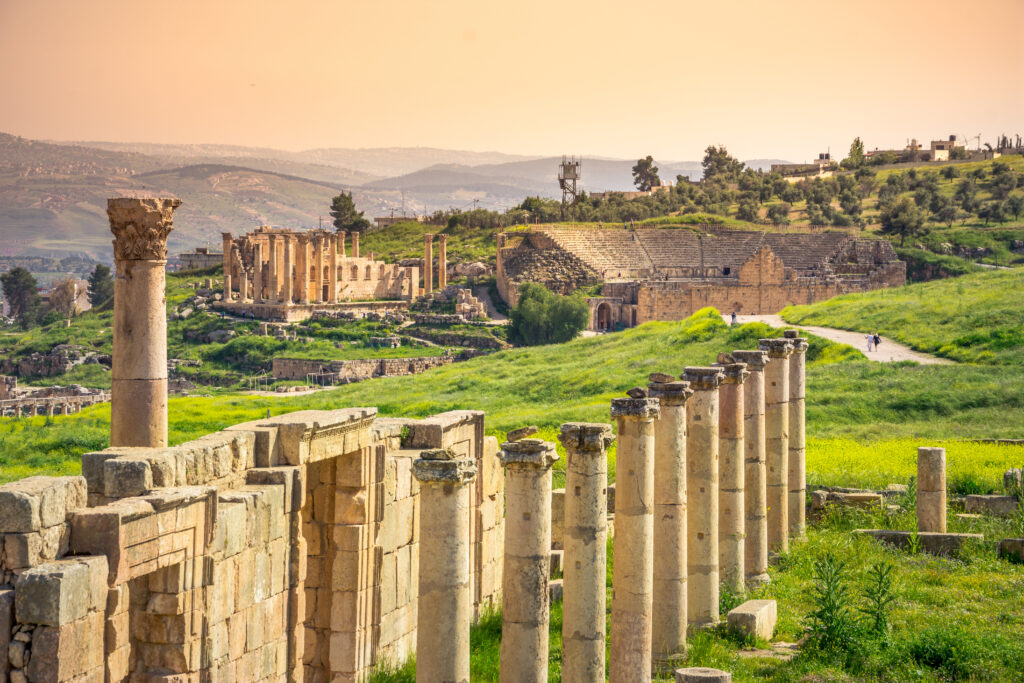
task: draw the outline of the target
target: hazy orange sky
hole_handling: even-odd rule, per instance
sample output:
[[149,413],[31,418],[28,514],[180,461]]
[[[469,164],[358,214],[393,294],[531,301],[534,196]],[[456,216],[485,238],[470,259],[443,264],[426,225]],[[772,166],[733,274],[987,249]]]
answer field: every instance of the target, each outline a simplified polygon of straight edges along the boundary
[[862,136],[868,148],[902,146],[910,136],[927,141],[954,133],[994,141],[996,134],[1024,133],[1024,0],[720,0],[713,2],[505,1],[289,0],[0,0],[0,130],[31,138],[237,144],[295,149],[318,147],[426,146],[532,154],[576,153],[636,158],[649,153],[664,160],[699,159],[707,144],[724,144],[740,158],[807,159],[828,148],[844,154],[853,136]]

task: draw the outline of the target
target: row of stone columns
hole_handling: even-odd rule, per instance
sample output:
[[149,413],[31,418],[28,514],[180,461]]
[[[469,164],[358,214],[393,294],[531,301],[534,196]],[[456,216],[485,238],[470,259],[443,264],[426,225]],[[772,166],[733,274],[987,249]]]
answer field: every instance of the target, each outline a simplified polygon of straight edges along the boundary
[[[688,627],[704,628],[719,622],[719,581],[735,592],[767,580],[768,550],[784,551],[790,533],[802,528],[802,514],[793,513],[800,526],[789,527],[790,495],[805,488],[793,473],[803,474],[803,340],[791,335],[783,339],[761,339],[759,351],[737,351],[712,367],[686,367],[681,381],[657,372],[647,387],[611,401],[611,414],[618,426],[615,564],[613,575],[608,680],[614,682],[649,681],[654,666],[684,652]],[[450,451],[426,451],[413,467],[421,485],[420,593],[417,668],[417,681],[468,681],[470,607],[468,482],[473,477],[473,462],[456,458]],[[551,467],[557,459],[554,445],[535,438],[502,444],[506,497],[501,662],[500,681],[540,682],[548,679],[549,575],[551,532]],[[558,437],[567,452],[564,523],[563,648],[562,680],[595,683],[605,680],[605,593],[607,526],[607,448],[613,436],[610,425],[567,422]],[[795,373],[787,361],[795,354],[800,360]],[[800,432],[789,439],[790,424]]]
[[[351,234],[353,258],[359,258],[359,233],[332,233],[324,231],[305,233],[266,233],[266,243],[260,238],[261,232],[252,241],[252,261],[253,283],[251,298],[247,271],[240,251],[229,233],[223,233],[224,247],[224,299],[231,301],[234,295],[233,291],[237,288],[239,301],[245,303],[336,303],[338,299],[338,271],[340,260],[346,258],[345,235]],[[232,272],[239,272],[237,287],[232,278]]]
[[[429,294],[434,291],[434,276],[433,243],[434,234],[426,233],[424,237],[424,249],[423,270],[424,294]],[[436,235],[439,240],[437,266],[437,289],[443,290],[447,285],[447,261],[446,246],[447,234],[441,233]]]

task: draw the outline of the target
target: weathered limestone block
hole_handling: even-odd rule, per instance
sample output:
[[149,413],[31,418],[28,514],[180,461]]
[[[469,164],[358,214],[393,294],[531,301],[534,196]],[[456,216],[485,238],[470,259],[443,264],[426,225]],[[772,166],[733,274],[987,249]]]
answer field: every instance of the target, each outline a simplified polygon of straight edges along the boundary
[[104,616],[101,611],[94,611],[79,619],[57,627],[41,626],[34,629],[31,648],[32,656],[25,671],[31,682],[61,683],[65,681],[99,681],[104,679],[103,663],[104,659],[103,639],[96,636],[103,632]]
[[618,493],[616,555],[613,571],[613,588],[609,667],[610,680],[621,682],[649,680],[652,662],[653,536],[654,451],[655,445],[653,420],[660,415],[658,399],[635,397],[612,399],[611,416],[617,419],[618,427],[617,477],[622,486]]
[[[964,544],[972,541],[983,542],[984,538],[983,534],[954,533],[918,532],[917,537],[921,550],[933,554],[951,556],[957,555]],[[909,548],[911,543],[911,533],[906,531],[900,531],[881,529],[859,529],[854,532],[870,535],[878,540],[903,549]]]
[[1002,558],[1017,564],[1024,564],[1024,538],[1007,538],[1000,540],[998,547],[998,555]]
[[10,589],[0,589],[0,681],[6,675],[9,669],[9,662],[8,657],[4,655],[8,650],[14,624],[14,590]]
[[568,683],[599,683],[605,680],[606,591],[607,553],[607,448],[613,440],[611,425],[599,423],[567,423],[561,425],[559,439],[567,452],[566,469],[565,528],[564,538],[563,619],[562,629],[563,645],[562,680]]
[[60,558],[67,553],[70,539],[70,527],[65,523],[44,528],[37,532],[21,534],[5,534],[0,537],[2,544],[2,553],[0,553],[0,566],[8,570],[22,569]]
[[732,674],[720,670],[704,667],[692,667],[688,668],[675,670],[675,683],[732,683]]
[[153,479],[152,468],[149,461],[137,458],[119,457],[104,461],[104,495],[109,499],[125,498],[145,495],[153,489]]
[[57,477],[35,476],[8,483],[0,486],[0,533],[24,533],[37,531],[42,528],[64,523],[68,512],[84,507],[86,503],[85,480],[81,477]]
[[732,632],[748,638],[753,638],[767,641],[771,640],[777,621],[777,605],[775,600],[750,600],[729,611],[727,617],[728,629]]
[[811,505],[813,510],[823,510],[829,505],[864,508],[875,508],[884,504],[885,497],[881,494],[866,491],[860,492],[849,492],[816,490],[811,493]]
[[565,500],[565,489],[553,489],[551,495],[551,549],[563,549],[564,510]]
[[502,590],[502,624],[500,681],[541,683],[547,681],[549,626],[548,584],[550,576],[551,526],[552,510],[551,467],[558,458],[554,444],[537,439],[530,438],[502,444],[501,460],[505,468],[506,520]]
[[687,382],[677,381],[670,376],[657,373],[650,376],[649,396],[660,400],[660,417],[655,421],[654,508],[654,540],[652,643],[654,658],[661,660],[685,650],[687,619],[687,564],[686,403],[693,393]]
[[919,531],[946,532],[946,468],[945,449],[937,448],[919,447],[917,458],[918,471],[917,488],[917,514]]
[[998,516],[1011,516],[1016,513],[1020,503],[1016,496],[986,495],[971,494],[963,497],[964,509],[966,513],[986,514]]
[[19,622],[59,627],[85,617],[88,611],[105,606],[107,597],[106,579],[108,571],[106,557],[99,556],[59,560],[29,569],[18,576],[15,585],[15,607]]

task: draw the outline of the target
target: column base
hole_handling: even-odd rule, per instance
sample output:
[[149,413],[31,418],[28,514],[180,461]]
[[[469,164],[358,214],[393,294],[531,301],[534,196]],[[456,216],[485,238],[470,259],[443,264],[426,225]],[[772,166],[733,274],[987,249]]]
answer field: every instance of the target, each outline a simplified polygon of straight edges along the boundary
[[753,591],[763,586],[770,584],[771,578],[766,572],[761,574],[751,575],[746,576],[746,583],[748,591]]

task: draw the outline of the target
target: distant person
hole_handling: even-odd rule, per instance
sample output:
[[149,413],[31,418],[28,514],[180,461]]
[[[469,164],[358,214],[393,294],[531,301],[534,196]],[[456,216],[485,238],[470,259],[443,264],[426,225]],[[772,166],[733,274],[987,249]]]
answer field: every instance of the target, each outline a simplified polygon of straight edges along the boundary
[[876,332],[873,336],[873,341],[876,352],[880,346],[881,340],[880,336]]
[[867,351],[870,352],[873,350],[874,336],[873,334],[867,334],[866,337]]
[[734,310],[731,315],[731,325],[736,325],[737,323],[737,314]]

